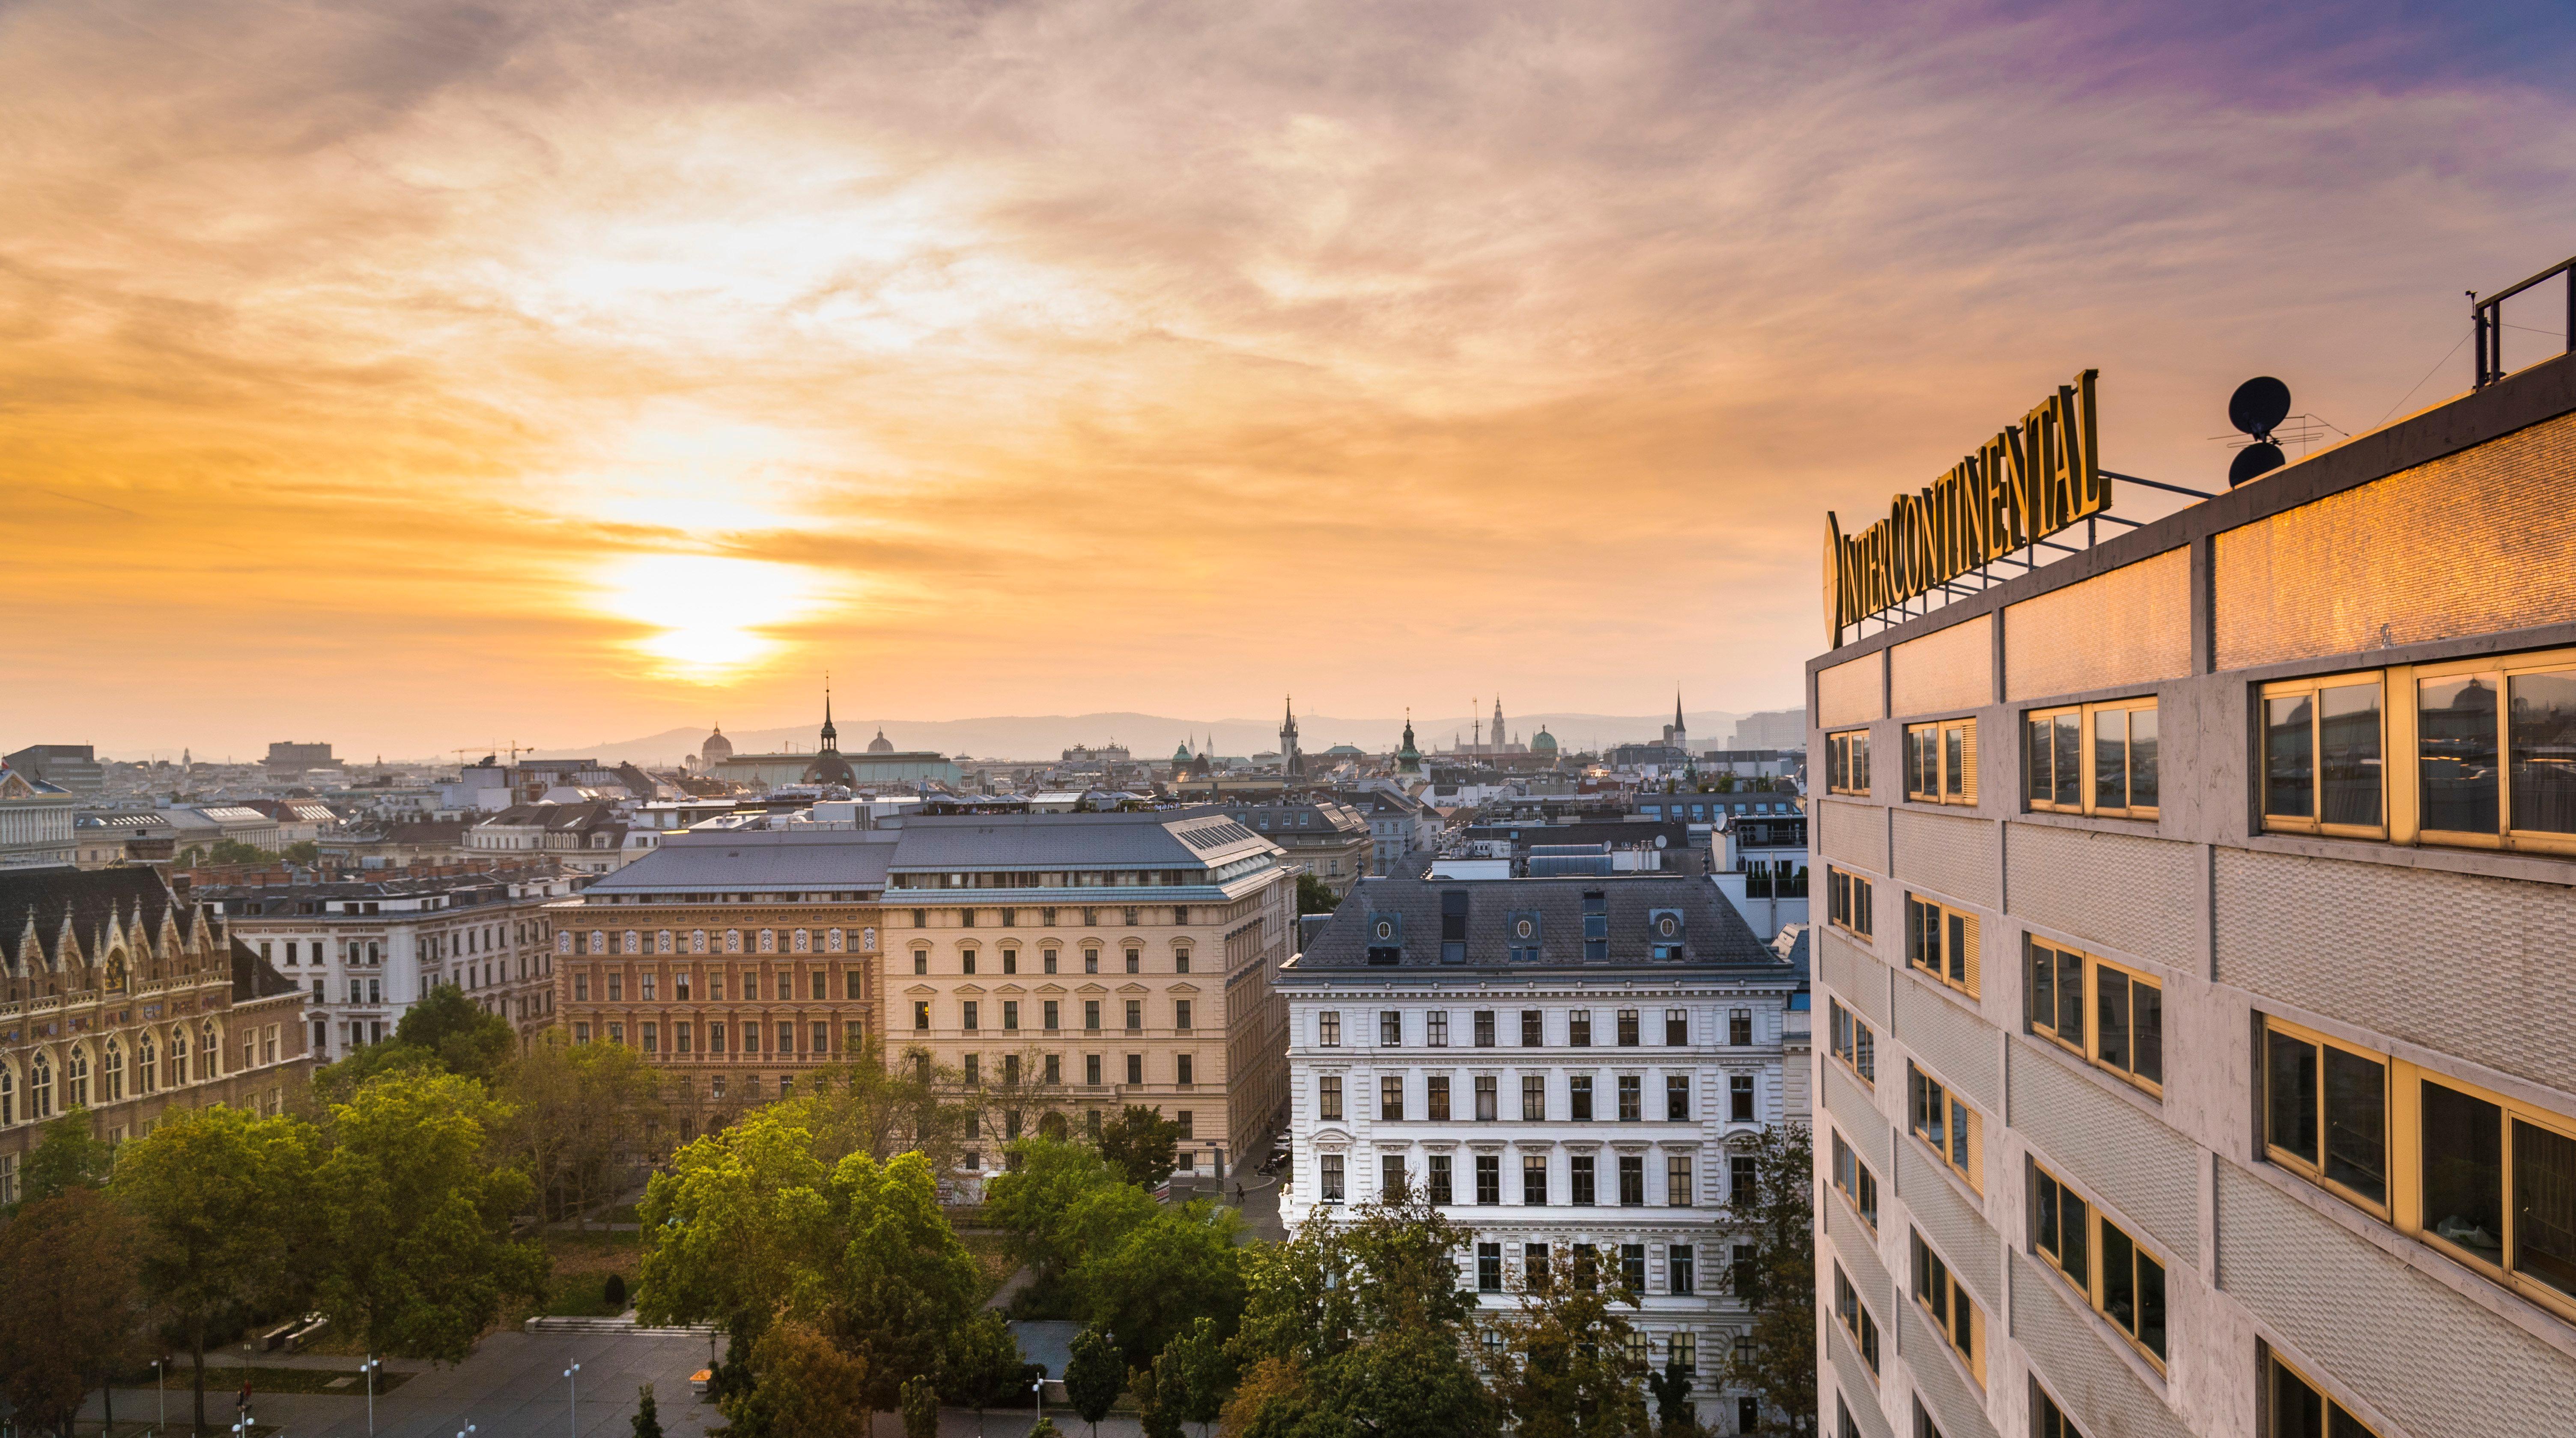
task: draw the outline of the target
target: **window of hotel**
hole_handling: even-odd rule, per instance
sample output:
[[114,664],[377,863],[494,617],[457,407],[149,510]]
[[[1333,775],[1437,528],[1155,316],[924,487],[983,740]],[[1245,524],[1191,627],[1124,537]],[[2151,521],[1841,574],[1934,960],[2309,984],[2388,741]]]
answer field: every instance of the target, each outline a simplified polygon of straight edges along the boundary
[[2268,1018],[2264,1034],[2266,1155],[2273,1161],[2322,1185],[2563,1315],[2576,1316],[2576,1120]]
[[1338,1046],[1340,1042],[1340,1015],[1334,1011],[1326,1011],[1318,1013],[1318,1046]]
[[1318,1077],[1318,1117],[1323,1120],[1338,1121],[1343,1118],[1342,1091],[1342,1077],[1335,1075],[1327,1075]]
[[1381,1095],[1379,1116],[1381,1120],[1400,1121],[1403,1117],[1403,1081],[1400,1075],[1383,1075],[1380,1080]]
[[2047,1038],[2151,1092],[2162,1093],[2162,993],[2159,981],[2135,970],[2033,938],[2026,938],[2026,1024],[2031,1032]]
[[[1686,1155],[1672,1155],[1667,1157],[1667,1207],[1692,1207],[1694,1200],[1693,1158]],[[1685,1291],[1677,1288],[1676,1292]]]
[[[2085,1438],[2053,1399],[2040,1387],[2035,1377],[2031,1381],[2031,1406],[2035,1438]],[[2322,1438],[2312,1430],[2282,1430],[2276,1427],[2273,1432],[2285,1438]]]
[[1874,933],[1872,886],[1869,880],[1828,866],[1828,921],[1864,939]]
[[1450,1078],[1446,1075],[1433,1075],[1426,1079],[1426,1118],[1435,1121],[1446,1121],[1450,1119]]
[[1473,1082],[1475,1117],[1478,1121],[1498,1121],[1498,1090],[1495,1075],[1475,1075]]
[[1906,933],[1906,958],[1909,965],[1950,986],[1973,995],[1980,991],[1979,920],[1975,915],[1908,893],[1905,897]]
[[1671,1122],[1687,1122],[1690,1117],[1691,1076],[1686,1074],[1667,1074],[1665,1081],[1666,1090],[1665,1119]]
[[1877,1326],[1869,1312],[1860,1302],[1855,1288],[1838,1262],[1835,1266],[1835,1314],[1837,1320],[1858,1345],[1863,1361],[1874,1376],[1879,1370],[1879,1350]]
[[1874,1033],[1865,1022],[1835,999],[1829,999],[1829,1049],[1833,1056],[1842,1062],[1865,1083],[1875,1086]]
[[1870,792],[1869,753],[1869,731],[1855,730],[1827,736],[1827,788],[1834,793],[1866,795]]
[[2504,661],[2486,659],[2415,668],[2421,795],[2420,825],[2425,842],[2576,853],[2576,764],[2570,763],[2571,745],[2576,745],[2576,653],[2559,651]]
[[1589,1010],[1578,1009],[1568,1012],[1568,1026],[1569,1046],[1588,1047],[1591,1041],[1591,1014]]
[[1905,785],[1907,799],[1948,804],[1974,804],[1977,800],[1976,768],[1977,743],[1974,719],[1958,719],[1908,726],[1905,732]]
[[1544,1076],[1536,1074],[1522,1075],[1522,1120],[1533,1122],[1544,1121],[1546,1116]]
[[2134,1341],[2161,1367],[2168,1355],[2165,1264],[2046,1169],[2031,1163],[2031,1247],[2084,1295],[2088,1304]]
[[1543,1012],[1539,1010],[1523,1010],[1520,1015],[1521,1047],[1539,1047],[1543,1045]]
[[2027,714],[2025,730],[2029,809],[2139,818],[2155,817],[2159,806],[2157,701],[2149,697]]
[[1334,1203],[1343,1202],[1345,1198],[1344,1169],[1344,1156],[1339,1154],[1320,1155],[1321,1179],[1321,1201]]
[[2262,815],[2265,829],[2371,838],[2387,837],[2383,766],[2387,743],[2381,673],[2293,680],[2266,685],[2262,692]]
[[1664,1022],[1664,1043],[1668,1046],[1685,1046],[1689,1045],[1687,1011],[1680,1008],[1670,1008],[1665,1011]]
[[1861,1218],[1874,1229],[1878,1221],[1878,1192],[1876,1179],[1839,1132],[1834,1132],[1831,1145],[1833,1185],[1845,1195]]
[[1911,1234],[1914,1297],[1980,1385],[1985,1379],[1986,1332],[1967,1289],[1936,1252],[1932,1251],[1918,1232]]
[[[2342,1406],[2325,1397],[2321,1391],[2267,1348],[2265,1355],[2267,1374],[2263,1397],[2270,1410],[2268,1432],[2278,1438],[2376,1438],[2376,1434]],[[2080,1438],[2069,1424],[2063,1431],[2071,1438]]]
[[1492,1010],[1475,1011],[1473,1018],[1474,1046],[1479,1047],[1496,1047],[1496,1032],[1495,1015]]
[[1425,1014],[1426,1044],[1432,1047],[1444,1047],[1448,1046],[1449,1014],[1444,1010],[1433,1010]]
[[1982,1117],[1937,1081],[1908,1062],[1908,1127],[1971,1187],[1982,1191],[1981,1162]]

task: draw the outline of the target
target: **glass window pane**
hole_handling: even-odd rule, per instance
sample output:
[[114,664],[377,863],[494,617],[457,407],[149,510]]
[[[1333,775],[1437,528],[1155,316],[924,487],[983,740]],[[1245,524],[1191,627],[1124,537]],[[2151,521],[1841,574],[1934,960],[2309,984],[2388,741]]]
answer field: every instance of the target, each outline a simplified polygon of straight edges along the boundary
[[2039,1172],[2036,1176],[2037,1210],[2035,1243],[2044,1253],[2057,1254],[2060,1248],[2059,1211],[2061,1189],[2055,1180]]
[[2060,1225],[2064,1246],[2060,1266],[2082,1285],[2089,1287],[2091,1272],[2089,1262],[2089,1206],[2076,1195],[2061,1188],[2061,1212]]
[[2325,1050],[2325,1153],[2323,1169],[2328,1177],[2377,1202],[2386,1202],[2386,1147],[2385,1072],[2383,1064],[2331,1046]]
[[2330,1422],[2327,1438],[2378,1438],[2367,1427],[2340,1406],[2333,1406],[2330,1410]]
[[2313,778],[2310,698],[2304,695],[2274,697],[2265,701],[2265,777],[2264,814],[2286,817],[2313,817]]
[[1971,1167],[1969,1148],[1971,1126],[1965,1106],[1953,1100],[1950,1130],[1950,1161],[1963,1171]]
[[2161,803],[2158,777],[2158,711],[2151,707],[2129,711],[2129,803],[2132,808],[2155,808]]
[[2083,1044],[2085,1033],[2083,993],[2083,966],[2081,957],[2075,953],[2060,951],[2056,956],[2057,968],[2058,1036],[2072,1043]]
[[2132,983],[2132,1024],[2133,1072],[2142,1079],[2162,1084],[2161,1050],[2161,989],[2142,983]]
[[1951,914],[1947,916],[1947,943],[1946,948],[1950,979],[1964,985],[1967,981],[1967,921],[1965,915]]
[[2094,772],[2094,804],[2101,808],[2126,808],[2128,803],[2127,782],[2127,712],[2117,710],[2106,710],[2095,713]]
[[2325,688],[2319,694],[2322,762],[2320,819],[2328,823],[2375,826],[2382,822],[2381,686],[2376,683]]
[[2033,1024],[2042,1027],[2053,1027],[2056,1016],[2054,981],[2055,967],[2053,950],[2034,943],[2029,948],[2028,971],[2027,1013]]
[[2501,1109],[2495,1105],[2426,1080],[2423,1085],[2422,1114],[2424,1157],[2423,1214],[2427,1229],[2482,1260],[2502,1263]]
[[2285,1034],[2266,1031],[2268,1104],[2267,1135],[2270,1144],[2312,1164],[2318,1159],[2317,1054],[2315,1045]]
[[2514,1268],[2565,1293],[2576,1294],[2576,1142],[2552,1131],[2518,1121],[2514,1125]]
[[2290,1371],[2276,1363],[2273,1367],[2273,1420],[2271,1431],[2275,1438],[2324,1438],[2325,1403],[2321,1395]]
[[2576,672],[2516,676],[2509,681],[2513,829],[2576,834]]
[[2159,1359],[2166,1358],[2166,1311],[2165,1272],[2163,1266],[2142,1251],[2137,1256],[2138,1315],[2137,1334],[2142,1344]]
[[2129,1067],[2129,980],[2124,973],[2104,967],[2096,969],[2096,987],[2099,1057],[2107,1065],[2125,1070]]
[[2420,687],[2419,729],[2421,754],[2422,826],[2428,830],[2469,833],[2495,833],[2498,828],[2498,774],[2496,696],[2494,686],[2482,676],[2467,679],[2423,682]]
[[2081,734],[2079,713],[2058,715],[2054,722],[2053,769],[2054,786],[2053,803],[2074,808],[2081,805]]
[[1943,754],[1944,794],[1964,794],[1965,786],[1963,770],[1963,728],[1952,726],[1942,730]]
[[2033,801],[2044,803],[2053,802],[2052,759],[2051,738],[2053,727],[2050,719],[2034,718],[2026,721],[2026,752],[2029,768],[2028,791]]
[[2123,1330],[2135,1333],[2138,1327],[2136,1268],[2137,1256],[2133,1243],[2124,1232],[2106,1222],[2099,1228],[2103,1258],[2102,1309],[2106,1317]]

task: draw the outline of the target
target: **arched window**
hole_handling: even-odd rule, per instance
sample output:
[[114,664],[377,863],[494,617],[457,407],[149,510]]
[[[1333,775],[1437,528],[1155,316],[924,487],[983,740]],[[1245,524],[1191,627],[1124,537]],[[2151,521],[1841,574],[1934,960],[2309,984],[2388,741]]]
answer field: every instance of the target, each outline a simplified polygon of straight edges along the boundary
[[874,951],[877,946],[876,931],[874,927],[866,927],[861,930],[861,945],[862,951]]
[[690,953],[695,954],[705,954],[709,952],[707,931],[697,930],[692,932],[690,939]]
[[793,931],[792,940],[793,951],[797,953],[806,953],[811,951],[810,930],[800,928]]
[[149,1095],[157,1090],[157,1052],[153,1036],[147,1031],[139,1038],[137,1056],[137,1095]]
[[842,929],[834,928],[827,931],[825,937],[825,952],[840,953],[845,951],[845,935]]
[[27,1107],[27,1118],[31,1123],[51,1118],[53,1096],[51,1063],[47,1055],[39,1049],[32,1057],[30,1066]]
[[202,1023],[199,1046],[199,1064],[202,1078],[209,1081],[220,1076],[219,1039],[214,1021],[208,1020]]
[[724,939],[724,952],[732,954],[737,954],[743,952],[743,939],[741,931],[737,929],[730,929],[725,932]]
[[0,1064],[0,1128],[12,1126],[17,1122],[16,1104],[17,1097],[14,1071],[5,1064]]
[[758,952],[765,953],[777,953],[776,930],[764,928],[758,933]]
[[664,955],[669,955],[675,952],[673,931],[663,930],[656,933],[655,940],[655,951]]
[[638,931],[628,930],[623,937],[623,952],[629,955],[636,955],[642,953],[642,937]]
[[120,951],[110,953],[106,966],[105,987],[108,992],[123,992],[127,986],[127,962],[124,954]]
[[120,1103],[125,1098],[125,1061],[123,1051],[118,1041],[112,1038],[105,1043],[100,1081],[102,1103]]
[[589,953],[597,955],[603,955],[609,952],[606,932],[595,930],[589,934]]
[[67,1108],[75,1109],[89,1107],[90,1093],[90,1062],[85,1048],[75,1045],[68,1052],[65,1069],[65,1100]]

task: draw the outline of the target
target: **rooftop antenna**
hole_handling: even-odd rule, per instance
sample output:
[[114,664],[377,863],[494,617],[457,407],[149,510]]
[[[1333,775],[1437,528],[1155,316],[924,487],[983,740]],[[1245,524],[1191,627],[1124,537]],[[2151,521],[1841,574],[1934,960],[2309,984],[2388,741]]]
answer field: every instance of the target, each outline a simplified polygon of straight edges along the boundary
[[2272,440],[2272,433],[2289,414],[2292,398],[2287,385],[2275,377],[2259,376],[2243,382],[2232,394],[2228,407],[2230,421],[2236,429],[2251,436],[2254,442],[2240,449],[2229,468],[2228,482],[2233,489],[2285,464],[2283,452]]

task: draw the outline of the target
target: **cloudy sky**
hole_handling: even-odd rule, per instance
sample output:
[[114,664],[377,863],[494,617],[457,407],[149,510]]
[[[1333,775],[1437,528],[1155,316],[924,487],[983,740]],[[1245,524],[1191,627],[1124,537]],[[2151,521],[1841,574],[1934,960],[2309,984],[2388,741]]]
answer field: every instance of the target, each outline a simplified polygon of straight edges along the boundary
[[[1785,706],[1820,636],[1822,512],[1864,522],[2084,366],[2099,367],[2109,467],[2205,485],[2223,477],[2226,392],[2255,372],[2286,378],[2301,409],[2354,433],[2465,386],[2465,289],[2495,289],[2576,250],[2571,24],[2554,6],[1798,4],[968,4],[5,0],[0,13],[0,608],[10,625],[0,750],[35,741],[243,753],[288,736],[388,754],[803,720],[825,667],[860,712],[932,718],[1109,710],[1267,716],[1284,690],[1326,713],[1458,712],[1499,689],[1513,711],[1653,712],[1681,682],[1694,709]],[[2539,358],[2555,336],[2515,331],[2509,359]]]

